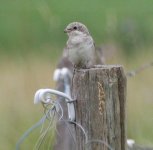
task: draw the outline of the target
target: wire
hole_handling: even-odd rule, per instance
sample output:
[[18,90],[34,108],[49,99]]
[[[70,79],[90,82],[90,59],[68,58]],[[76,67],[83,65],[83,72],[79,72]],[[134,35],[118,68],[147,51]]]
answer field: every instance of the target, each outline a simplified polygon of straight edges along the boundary
[[45,114],[39,121],[30,128],[21,136],[16,145],[16,150],[20,150],[21,145],[24,141],[30,134],[33,130],[34,132],[34,129],[38,128],[39,126],[43,124],[46,119],[46,118]]

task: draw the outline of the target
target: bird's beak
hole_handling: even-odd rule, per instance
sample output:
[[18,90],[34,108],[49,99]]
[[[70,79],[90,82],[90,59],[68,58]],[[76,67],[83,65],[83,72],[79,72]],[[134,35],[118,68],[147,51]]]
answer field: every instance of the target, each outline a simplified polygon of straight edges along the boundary
[[72,30],[71,29],[67,29],[67,27],[64,31],[64,33],[68,33]]

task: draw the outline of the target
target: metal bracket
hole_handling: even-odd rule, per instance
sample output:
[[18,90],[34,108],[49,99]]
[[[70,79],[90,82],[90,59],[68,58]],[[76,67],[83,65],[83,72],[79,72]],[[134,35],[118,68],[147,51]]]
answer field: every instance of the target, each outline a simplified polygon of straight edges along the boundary
[[36,104],[42,102],[44,104],[48,104],[52,102],[52,97],[53,95],[63,97],[66,103],[67,103],[68,113],[68,117],[70,121],[74,121],[75,119],[75,112],[74,103],[72,102],[76,101],[71,98],[71,97],[64,93],[56,90],[50,89],[40,89],[35,93],[34,100],[34,104]]

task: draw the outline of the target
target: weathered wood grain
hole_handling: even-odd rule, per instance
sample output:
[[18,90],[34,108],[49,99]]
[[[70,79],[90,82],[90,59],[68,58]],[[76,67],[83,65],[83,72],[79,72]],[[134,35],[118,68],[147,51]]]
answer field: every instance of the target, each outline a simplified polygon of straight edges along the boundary
[[[88,139],[85,139],[84,135],[80,129],[76,125],[76,135],[78,150],[110,150],[104,143],[108,144],[114,150],[126,150],[126,127],[125,123],[126,117],[125,111],[126,99],[126,78],[122,66],[116,65],[106,65],[108,66],[103,65],[96,68],[86,69],[75,70],[74,78],[73,79],[72,96],[77,99],[76,106],[76,122],[82,125],[85,130],[87,134]],[[95,140],[100,140],[103,142],[97,141]],[[91,143],[90,140],[94,140]],[[87,142],[88,140],[88,144],[86,144]]]

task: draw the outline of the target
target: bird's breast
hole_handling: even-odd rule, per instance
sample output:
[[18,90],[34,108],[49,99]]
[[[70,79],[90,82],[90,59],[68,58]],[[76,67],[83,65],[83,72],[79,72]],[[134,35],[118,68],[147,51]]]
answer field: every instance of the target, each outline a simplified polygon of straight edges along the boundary
[[94,49],[93,42],[89,41],[85,41],[85,40],[82,42],[83,41],[79,42],[74,40],[73,42],[75,43],[71,43],[70,47],[68,48],[69,50],[69,57],[70,61],[74,64],[84,64],[92,59],[92,58],[94,54]]

